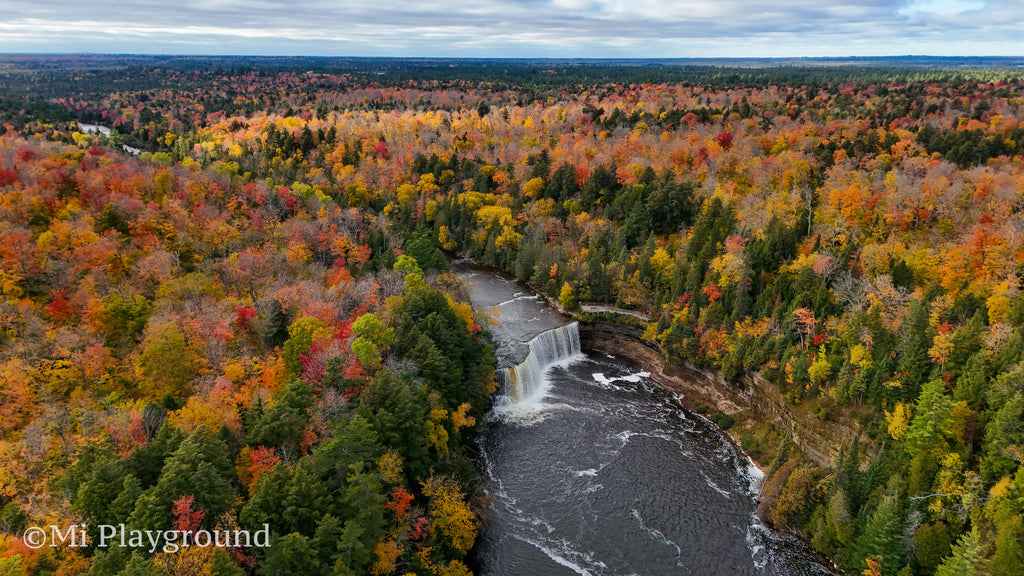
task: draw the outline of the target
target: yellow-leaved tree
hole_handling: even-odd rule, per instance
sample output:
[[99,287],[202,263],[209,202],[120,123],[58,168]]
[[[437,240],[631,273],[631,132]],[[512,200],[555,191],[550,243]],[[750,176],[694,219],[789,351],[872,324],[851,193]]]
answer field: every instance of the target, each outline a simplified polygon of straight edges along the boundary
[[886,418],[888,425],[888,432],[893,439],[899,441],[904,438],[909,424],[910,416],[910,411],[907,405],[899,401],[892,412],[885,411]]
[[479,528],[479,521],[470,506],[465,500],[465,495],[456,481],[450,477],[434,475],[423,483],[423,492],[429,499],[429,512],[433,518],[433,524],[441,541],[459,554],[466,554],[472,547]]

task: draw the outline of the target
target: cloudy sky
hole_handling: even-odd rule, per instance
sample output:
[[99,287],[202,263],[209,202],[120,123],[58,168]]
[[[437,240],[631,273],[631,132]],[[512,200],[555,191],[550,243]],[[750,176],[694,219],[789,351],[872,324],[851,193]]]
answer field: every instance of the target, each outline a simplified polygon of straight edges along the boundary
[[1024,55],[1024,0],[591,0],[255,0],[3,0],[3,16],[0,20],[0,52],[305,55],[350,56],[555,57],[748,57],[922,55]]

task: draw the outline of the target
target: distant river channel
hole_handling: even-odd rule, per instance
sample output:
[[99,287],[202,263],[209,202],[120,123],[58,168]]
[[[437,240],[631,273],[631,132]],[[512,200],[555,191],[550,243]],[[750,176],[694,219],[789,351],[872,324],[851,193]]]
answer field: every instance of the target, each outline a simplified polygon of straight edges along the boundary
[[[803,543],[793,537],[776,533],[758,521],[755,512],[762,473],[712,424],[683,408],[675,394],[658,386],[630,360],[585,350],[555,358],[534,349],[550,366],[541,372],[543,383],[531,390],[505,388],[497,398],[479,443],[488,505],[476,551],[477,570],[484,576],[629,576],[691,575],[711,576],[835,574]],[[569,323],[533,291],[509,277],[486,268],[458,264],[455,270],[470,288],[475,309],[496,309],[499,323],[492,327],[500,367],[512,367],[528,357],[530,340],[557,328],[540,340],[568,346],[576,326],[562,327]]]

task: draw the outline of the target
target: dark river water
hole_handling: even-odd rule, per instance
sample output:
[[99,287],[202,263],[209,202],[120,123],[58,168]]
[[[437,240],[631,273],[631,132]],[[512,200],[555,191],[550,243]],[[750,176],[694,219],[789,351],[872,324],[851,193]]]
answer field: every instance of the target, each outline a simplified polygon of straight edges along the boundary
[[[480,445],[490,503],[477,549],[477,562],[484,576],[629,575],[808,575],[833,573],[799,540],[772,532],[755,518],[755,510],[762,473],[712,424],[683,408],[674,394],[657,386],[637,365],[628,360],[586,350],[553,360],[534,348],[546,366],[555,360],[538,388],[498,396]],[[532,338],[568,323],[532,291],[506,277],[486,269],[459,267],[456,271],[472,288],[475,308],[496,310],[499,322],[490,328],[498,345],[499,363],[507,368],[524,360]],[[544,337],[566,339],[571,327]]]

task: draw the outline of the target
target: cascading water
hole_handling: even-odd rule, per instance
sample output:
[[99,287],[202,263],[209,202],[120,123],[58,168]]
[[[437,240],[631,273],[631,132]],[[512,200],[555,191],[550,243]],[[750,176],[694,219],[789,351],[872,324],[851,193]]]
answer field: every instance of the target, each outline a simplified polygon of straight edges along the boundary
[[513,403],[536,402],[543,398],[549,386],[545,374],[547,370],[557,363],[571,359],[581,353],[579,332],[577,321],[542,333],[531,340],[528,346],[529,352],[525,359],[518,365],[500,370],[499,375],[502,382],[502,393]]
[[755,519],[759,473],[751,473],[747,458],[735,450],[724,435],[704,419],[686,412],[674,394],[657,386],[641,367],[625,359],[592,352],[580,353],[579,329],[513,279],[486,269],[462,267],[458,272],[473,287],[472,298],[476,309],[498,311],[498,323],[492,326],[497,356],[507,368],[498,373],[504,385],[479,441],[480,461],[487,478],[484,489],[489,503],[477,547],[478,574],[485,576],[604,576],[635,574],[658,576],[697,574],[704,576],[815,576],[832,574],[805,546],[773,532]]

